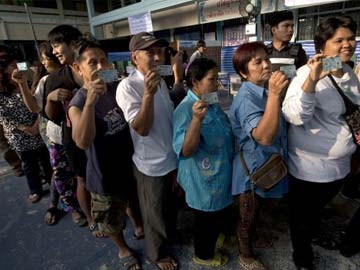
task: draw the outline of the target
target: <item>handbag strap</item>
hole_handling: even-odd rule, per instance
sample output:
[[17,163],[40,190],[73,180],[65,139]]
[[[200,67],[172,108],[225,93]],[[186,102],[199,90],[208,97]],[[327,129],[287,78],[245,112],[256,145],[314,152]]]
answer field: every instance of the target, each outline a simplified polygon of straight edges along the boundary
[[249,176],[250,174],[249,170],[246,164],[246,162],[243,156],[243,154],[242,147],[239,152],[240,157],[240,161],[245,172],[246,176]]
[[336,89],[342,98],[345,104],[346,112],[347,114],[351,114],[353,112],[357,109],[357,105],[352,102],[344,93],[343,91],[339,86],[335,80],[332,76],[331,74],[326,75],[328,76],[331,81],[333,85]]

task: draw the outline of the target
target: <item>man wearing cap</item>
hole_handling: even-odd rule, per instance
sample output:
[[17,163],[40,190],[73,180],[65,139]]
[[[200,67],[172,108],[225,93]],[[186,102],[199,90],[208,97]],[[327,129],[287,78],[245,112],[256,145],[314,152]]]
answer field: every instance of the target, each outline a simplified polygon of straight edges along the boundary
[[172,147],[172,121],[173,107],[166,84],[161,78],[157,69],[159,62],[163,57],[163,47],[168,46],[168,41],[156,38],[151,34],[142,31],[131,38],[129,46],[132,61],[136,68],[129,76],[120,83],[117,89],[116,98],[118,104],[122,110],[125,118],[131,128],[131,134],[134,146],[133,163],[133,170],[137,183],[140,206],[144,224],[146,253],[154,269],[177,269],[177,263],[164,251],[164,245],[167,239],[166,220],[169,216],[169,201],[171,193],[172,175],[177,166],[177,159]]
[[294,70],[299,68],[307,63],[307,57],[305,52],[300,44],[290,44],[290,41],[293,35],[294,31],[294,19],[292,11],[280,11],[272,14],[269,23],[271,27],[272,41],[267,47],[271,63],[272,63],[272,71],[279,70],[283,66],[293,66]]

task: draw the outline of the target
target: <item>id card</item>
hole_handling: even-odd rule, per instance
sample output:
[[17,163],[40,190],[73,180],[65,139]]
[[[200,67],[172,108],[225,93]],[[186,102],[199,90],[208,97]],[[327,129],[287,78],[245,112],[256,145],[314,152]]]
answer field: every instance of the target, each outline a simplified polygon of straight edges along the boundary
[[108,83],[113,82],[118,80],[118,73],[116,69],[111,69],[107,70],[102,70],[98,71],[98,74],[101,79],[102,80],[106,83]]
[[330,57],[322,59],[323,71],[327,71],[338,70],[342,68],[342,64],[340,55],[335,57]]
[[158,68],[160,75],[161,76],[166,76],[173,75],[173,70],[171,65],[159,65]]
[[201,95],[201,100],[206,101],[204,102],[208,102],[206,103],[210,105],[212,104],[219,103],[219,99],[218,94],[217,92],[213,92],[209,93]]
[[291,79],[295,77],[296,75],[296,69],[295,65],[285,65],[280,67],[280,71],[282,71],[287,78]]
[[28,69],[27,63],[25,62],[21,62],[17,63],[17,69],[20,71],[27,71]]

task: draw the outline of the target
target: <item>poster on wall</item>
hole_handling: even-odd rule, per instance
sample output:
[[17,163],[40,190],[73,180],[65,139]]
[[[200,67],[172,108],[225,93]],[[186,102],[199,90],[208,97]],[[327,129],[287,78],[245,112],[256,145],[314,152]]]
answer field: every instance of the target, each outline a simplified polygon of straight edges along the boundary
[[339,2],[339,0],[316,0],[318,1],[310,0],[284,0],[284,5],[287,7],[292,7],[307,6],[311,5],[311,6],[316,4],[317,5],[326,4],[328,3]]
[[131,34],[134,35],[141,32],[151,32],[153,31],[153,27],[152,23],[151,14],[149,10],[148,12],[128,17],[128,20],[130,31]]

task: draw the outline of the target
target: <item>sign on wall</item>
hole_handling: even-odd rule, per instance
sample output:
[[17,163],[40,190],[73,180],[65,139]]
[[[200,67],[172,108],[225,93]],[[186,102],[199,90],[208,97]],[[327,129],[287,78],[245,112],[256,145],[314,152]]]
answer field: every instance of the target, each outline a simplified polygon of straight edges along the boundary
[[153,31],[153,27],[152,23],[151,14],[149,10],[148,12],[132,16],[129,16],[128,19],[130,31],[131,34],[134,35],[141,32],[151,32]]
[[323,4],[335,2],[339,2],[339,0],[316,0],[318,1],[310,0],[285,0],[285,6],[290,7],[304,6],[309,5],[314,5],[314,4],[318,5]]

